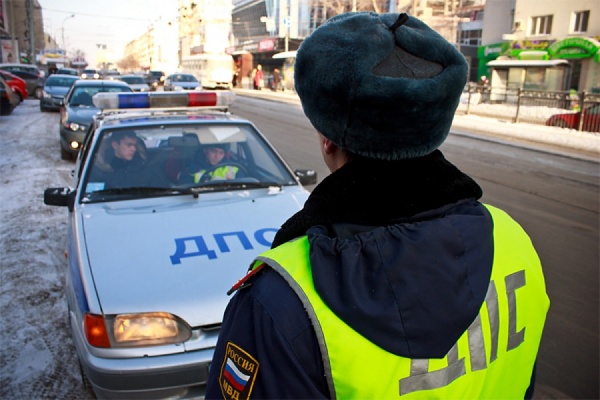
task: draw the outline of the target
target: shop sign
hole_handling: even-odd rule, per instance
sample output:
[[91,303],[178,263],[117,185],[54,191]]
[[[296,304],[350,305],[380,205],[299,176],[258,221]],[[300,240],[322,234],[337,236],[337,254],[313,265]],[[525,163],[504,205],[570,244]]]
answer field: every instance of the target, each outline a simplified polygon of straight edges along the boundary
[[259,52],[266,52],[275,50],[276,46],[276,39],[272,39],[271,38],[267,39],[264,39],[259,42],[258,49]]
[[558,41],[553,44],[548,48],[548,52],[555,58],[572,59],[578,59],[592,57],[597,53],[600,45],[596,40],[580,37],[573,37]]

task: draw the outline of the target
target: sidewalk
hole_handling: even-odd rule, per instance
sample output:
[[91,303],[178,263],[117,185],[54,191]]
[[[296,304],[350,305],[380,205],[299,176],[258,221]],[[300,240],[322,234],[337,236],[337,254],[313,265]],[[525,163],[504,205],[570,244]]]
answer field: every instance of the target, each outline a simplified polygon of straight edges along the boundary
[[[514,139],[560,148],[582,152],[584,157],[594,160],[600,160],[600,134],[589,132],[580,132],[575,130],[524,123],[515,123],[472,115],[464,115],[456,114],[452,126],[453,133],[466,135],[475,134],[498,139]],[[300,105],[300,101],[296,93],[292,91],[272,91],[268,89],[258,90],[235,88],[232,90],[239,96],[253,97],[292,104]]]

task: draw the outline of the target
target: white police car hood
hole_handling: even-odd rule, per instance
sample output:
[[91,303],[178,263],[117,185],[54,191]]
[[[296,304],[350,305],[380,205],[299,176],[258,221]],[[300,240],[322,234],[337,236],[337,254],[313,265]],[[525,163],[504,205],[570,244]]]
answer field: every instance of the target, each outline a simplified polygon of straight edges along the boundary
[[91,204],[86,206],[82,218],[82,222],[94,284],[100,305],[104,314],[151,312],[169,312],[183,319],[192,327],[220,323],[229,298],[225,292],[243,276],[254,257],[269,248],[276,232],[286,219],[301,208],[308,195],[301,187],[286,187],[282,192],[270,193],[268,189],[201,195],[199,199],[187,196]]

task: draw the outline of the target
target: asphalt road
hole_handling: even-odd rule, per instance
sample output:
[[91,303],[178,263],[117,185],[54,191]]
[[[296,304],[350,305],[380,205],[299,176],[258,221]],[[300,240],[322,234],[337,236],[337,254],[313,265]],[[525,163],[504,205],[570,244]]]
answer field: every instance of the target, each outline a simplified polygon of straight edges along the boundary
[[[557,155],[545,147],[512,142],[506,139],[500,142],[463,133],[451,134],[441,148],[448,159],[474,178],[484,189],[483,201],[497,206],[509,212],[528,231],[543,263],[551,306],[538,360],[538,375],[535,397],[550,399],[568,398],[587,399],[599,399],[599,248],[599,164],[588,157],[581,159],[576,152],[562,150]],[[312,168],[318,171],[319,182],[328,172],[319,154],[316,134],[296,102],[281,103],[248,97],[241,94],[232,107],[232,112],[252,120],[276,147],[293,168]]]

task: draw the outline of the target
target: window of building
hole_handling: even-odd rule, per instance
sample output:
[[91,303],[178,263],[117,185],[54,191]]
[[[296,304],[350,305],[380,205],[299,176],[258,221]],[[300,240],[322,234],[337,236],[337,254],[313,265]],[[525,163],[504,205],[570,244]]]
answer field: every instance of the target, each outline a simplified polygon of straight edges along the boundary
[[573,12],[572,24],[573,22],[572,29],[572,33],[582,33],[587,32],[588,28],[588,24],[590,12],[589,9],[585,11]]
[[475,29],[473,30],[468,30],[460,31],[460,43],[464,45],[467,45],[480,46],[481,44],[482,29]]
[[547,15],[545,16],[539,16],[531,18],[531,26],[530,35],[546,35],[551,34],[553,15]]

